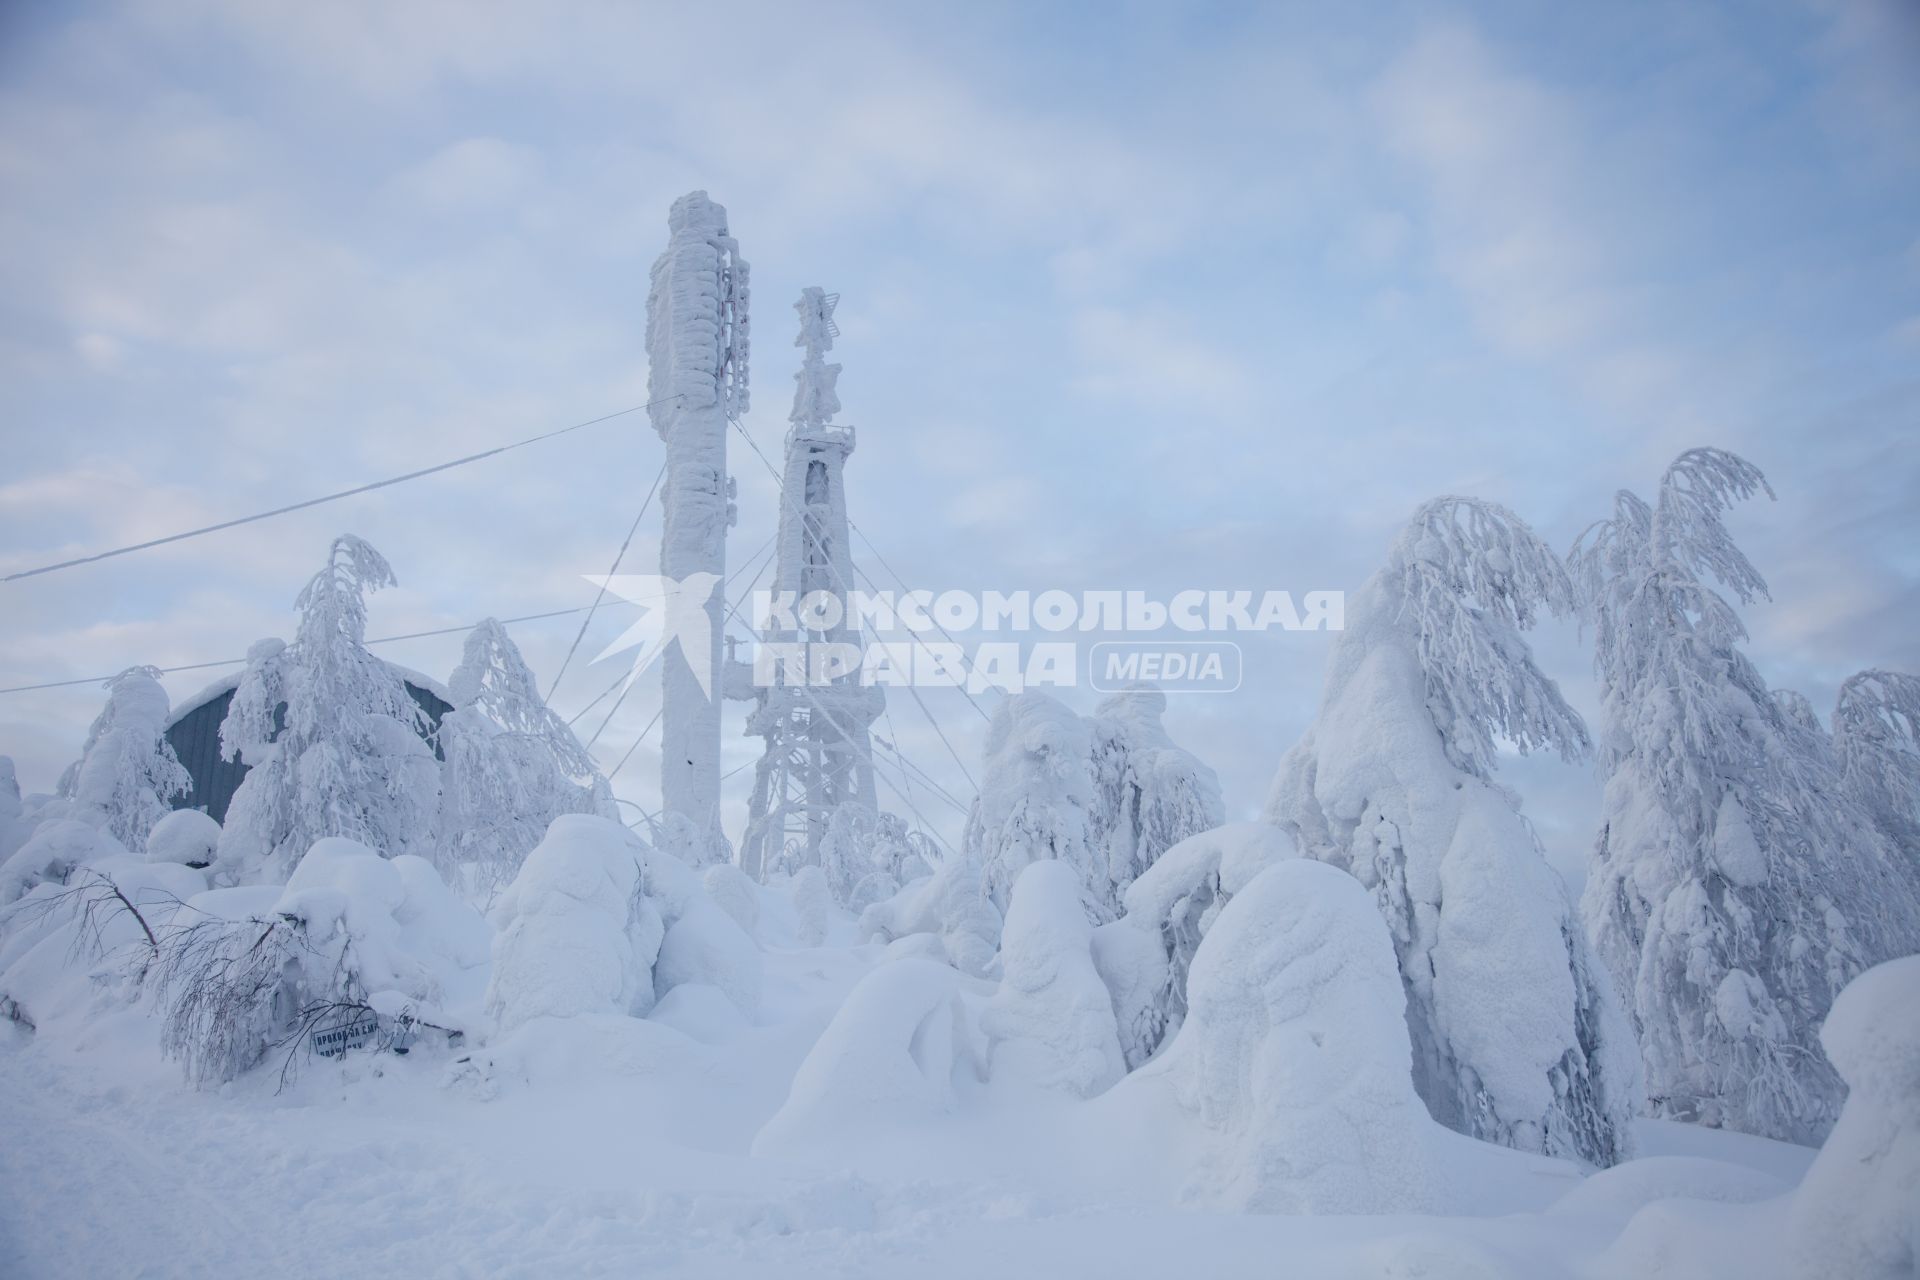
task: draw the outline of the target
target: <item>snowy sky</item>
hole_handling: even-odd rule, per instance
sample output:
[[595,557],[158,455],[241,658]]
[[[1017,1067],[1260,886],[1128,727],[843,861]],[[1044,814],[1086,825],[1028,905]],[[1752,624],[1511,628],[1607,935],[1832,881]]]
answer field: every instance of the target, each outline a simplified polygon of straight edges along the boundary
[[[644,401],[644,279],[673,196],[700,186],[726,205],[755,275],[755,438],[777,452],[791,395],[791,300],[806,283],[841,291],[843,417],[862,430],[848,476],[854,516],[914,586],[1018,588],[1357,587],[1418,501],[1448,491],[1504,500],[1562,547],[1626,485],[1646,493],[1677,450],[1711,442],[1750,455],[1780,491],[1733,522],[1776,595],[1747,613],[1762,670],[1829,707],[1838,680],[1865,664],[1920,669],[1920,73],[1920,25],[1902,0],[1720,5],[1184,5],[737,5],[731,31],[704,5],[134,2],[0,7],[0,564],[7,572],[342,488]],[[659,441],[637,416],[389,492],[0,589],[0,686],[239,656],[257,636],[291,634],[291,600],[338,531],[359,532],[390,556],[403,585],[373,601],[375,635],[584,604],[660,463]],[[1244,697],[1175,699],[1169,726],[1222,772],[1232,809],[1250,812],[1316,703],[1325,638],[1293,634],[1248,643]],[[98,690],[0,695],[0,743],[39,790],[76,754]],[[1587,771],[1527,761],[1511,772],[1559,863],[1577,869],[1596,801]],[[739,564],[771,531],[773,482],[737,447],[742,516],[731,551]],[[958,792],[965,786],[916,709],[896,697],[893,721],[910,755]],[[1540,635],[1543,662],[1590,709],[1586,659],[1569,627]],[[610,767],[655,709],[652,689],[634,695],[595,747]],[[574,619],[514,628],[537,671],[555,671]],[[985,726],[955,694],[928,698],[964,754],[976,755]],[[385,647],[387,657],[444,676],[459,652],[457,637]],[[570,714],[618,673],[576,665],[555,701]],[[656,763],[643,747],[617,786],[651,808]],[[596,623],[588,654],[632,620],[618,610]],[[176,700],[217,672],[169,677]]]

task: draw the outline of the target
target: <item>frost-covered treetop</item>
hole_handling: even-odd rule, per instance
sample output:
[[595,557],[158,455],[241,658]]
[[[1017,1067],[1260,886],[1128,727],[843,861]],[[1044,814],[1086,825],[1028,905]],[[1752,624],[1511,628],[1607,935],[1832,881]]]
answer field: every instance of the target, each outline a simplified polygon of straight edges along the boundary
[[422,714],[397,677],[365,648],[368,593],[398,584],[389,563],[374,547],[355,535],[342,534],[332,542],[327,565],[310,580],[295,601],[301,616],[295,637],[286,732],[298,750],[327,732],[319,726],[335,724],[346,709],[375,711],[409,725],[419,725]]
[[164,737],[169,714],[169,701],[160,681],[161,671],[151,666],[134,666],[107,680],[108,702],[90,728],[81,758],[63,774],[57,786],[61,796],[73,802],[73,816],[110,832],[129,848],[140,848],[153,824],[169,811],[169,800],[190,790],[191,780]]
[[[1614,695],[1647,683],[1664,689],[1673,713],[1662,723],[1641,728],[1694,748],[1667,753],[1675,787],[1686,788],[1689,773],[1745,739],[1723,722],[1734,715],[1708,670],[1714,661],[1730,664],[1727,674],[1758,713],[1784,724],[1788,718],[1751,665],[1735,648],[1747,635],[1735,609],[1707,580],[1718,582],[1743,603],[1768,595],[1764,579],[1734,542],[1721,517],[1734,502],[1772,490],[1757,467],[1724,449],[1696,448],[1681,454],[1665,473],[1654,505],[1624,491],[1617,495],[1614,517],[1590,527],[1576,542],[1568,559],[1581,588],[1583,608],[1596,627],[1596,669],[1604,690]],[[1615,735],[1604,751],[1607,766],[1631,745],[1632,735]],[[1718,797],[1717,785],[1701,789],[1701,794]]]
[[323,643],[333,635],[344,637],[356,645],[364,644],[367,613],[365,599],[366,593],[398,584],[389,564],[375,548],[355,535],[343,534],[336,538],[330,548],[328,564],[309,581],[295,602],[302,616],[296,643]]
[[1842,684],[1833,718],[1833,741],[1846,784],[1868,800],[1896,837],[1920,853],[1920,676],[1871,668],[1853,675]]
[[1721,516],[1736,502],[1763,492],[1771,499],[1776,496],[1760,470],[1739,456],[1716,448],[1694,448],[1681,454],[1664,475],[1648,531],[1653,568],[1662,573],[1679,566],[1694,575],[1718,579],[1744,604],[1766,593],[1766,584],[1746,556],[1736,546]]
[[489,617],[475,626],[465,640],[461,662],[449,678],[449,692],[456,708],[475,708],[507,733],[541,741],[553,754],[556,763],[573,778],[597,777],[597,768],[564,720],[553,711],[539,692],[535,678],[502,623]]
[[1629,681],[1633,663],[1648,647],[1633,644],[1623,625],[1635,609],[1653,607],[1680,617],[1710,646],[1730,646],[1745,638],[1746,630],[1731,606],[1704,582],[1705,577],[1720,582],[1743,604],[1768,595],[1765,581],[1733,540],[1721,517],[1734,502],[1773,491],[1758,467],[1725,450],[1704,447],[1687,450],[1666,470],[1653,506],[1626,490],[1616,494],[1614,518],[1593,525],[1577,539],[1569,558],[1587,611],[1597,626],[1596,662],[1604,682],[1618,688]]
[[1531,626],[1542,606],[1556,615],[1571,613],[1575,600],[1572,585],[1558,557],[1518,516],[1500,504],[1464,497],[1441,497],[1418,509],[1390,552],[1382,582],[1399,603],[1395,621],[1411,633],[1426,680],[1428,704],[1452,763],[1475,776],[1488,777],[1494,765],[1497,734],[1525,752],[1550,746],[1568,759],[1582,758],[1590,748],[1584,723],[1534,662],[1516,632]]

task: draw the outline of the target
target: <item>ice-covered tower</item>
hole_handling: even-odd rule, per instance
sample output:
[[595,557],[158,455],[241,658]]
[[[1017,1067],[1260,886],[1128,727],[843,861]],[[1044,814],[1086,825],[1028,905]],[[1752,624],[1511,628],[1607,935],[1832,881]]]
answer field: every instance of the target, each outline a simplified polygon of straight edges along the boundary
[[663,702],[661,776],[665,840],[698,863],[729,857],[719,820],[720,688],[726,533],[735,520],[734,486],[726,470],[727,420],[746,411],[748,403],[748,268],[729,233],[725,209],[698,190],[676,200],[669,213],[670,243],[652,267],[647,326],[652,423],[666,445],[661,575],[696,591],[711,589],[704,608],[710,621],[706,653],[687,653],[676,643],[662,655]]
[[[790,844],[800,864],[818,863],[822,838],[836,807],[851,800],[873,809],[875,790],[869,729],[884,705],[882,690],[860,684],[857,670],[826,684],[790,684],[780,681],[759,691],[747,732],[765,739],[741,854],[742,869],[759,879]],[[796,345],[804,349],[787,441],[777,542],[776,596],[801,601],[818,592],[839,600],[839,611],[796,610],[794,629],[766,631],[761,639],[806,645],[858,643],[858,633],[845,611],[853,575],[844,484],[844,465],[854,446],[854,429],[830,421],[840,408],[835,389],[840,366],[823,361],[838,331],[831,317],[839,296],[809,286],[795,305],[801,320]],[[812,629],[808,620],[832,623]]]

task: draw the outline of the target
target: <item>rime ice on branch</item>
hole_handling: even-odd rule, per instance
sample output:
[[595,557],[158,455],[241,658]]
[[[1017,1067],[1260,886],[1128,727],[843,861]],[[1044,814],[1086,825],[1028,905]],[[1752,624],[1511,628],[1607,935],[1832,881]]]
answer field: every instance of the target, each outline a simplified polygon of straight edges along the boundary
[[667,447],[661,575],[679,582],[701,573],[716,579],[705,608],[709,618],[708,653],[688,656],[673,644],[662,656],[663,703],[661,756],[663,809],[667,829],[689,833],[693,848],[678,850],[697,863],[729,858],[718,814],[720,699],[716,683],[721,673],[726,532],[735,520],[734,489],[726,464],[726,424],[748,408],[748,268],[728,230],[725,210],[700,191],[677,199],[669,213],[670,244],[652,267],[647,328],[652,423]]

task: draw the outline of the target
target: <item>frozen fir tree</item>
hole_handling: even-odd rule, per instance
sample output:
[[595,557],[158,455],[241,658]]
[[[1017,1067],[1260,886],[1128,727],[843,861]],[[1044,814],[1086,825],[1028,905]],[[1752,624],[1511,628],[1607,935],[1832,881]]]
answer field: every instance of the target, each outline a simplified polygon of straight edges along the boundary
[[[835,901],[855,913],[894,895],[905,884],[926,874],[940,859],[925,835],[912,831],[899,815],[876,811],[854,800],[835,807],[820,845],[820,863]],[[792,851],[804,857],[804,850],[795,844]],[[781,867],[791,873],[798,867]]]
[[1582,904],[1584,920],[1639,1030],[1649,1096],[1658,1114],[1800,1142],[1820,1142],[1837,1116],[1845,1088],[1821,1052],[1817,1030],[1838,991],[1866,966],[1920,947],[1920,909],[1912,883],[1862,807],[1842,785],[1834,754],[1791,701],[1776,698],[1738,647],[1745,630],[1722,589],[1744,604],[1766,593],[1763,579],[1735,544],[1722,518],[1734,502],[1772,491],[1757,467],[1721,449],[1693,449],[1668,468],[1653,505],[1626,491],[1617,496],[1613,517],[1583,534],[1571,556],[1594,632],[1605,720],[1599,755],[1607,786],[1603,819]]
[[1007,909],[1013,884],[1027,865],[1056,858],[1070,865],[1081,880],[1089,911],[1105,919],[1113,915],[1108,903],[1111,880],[1105,856],[1095,848],[1093,738],[1088,722],[1047,694],[1031,691],[1006,698],[995,710],[989,730],[981,785],[967,824],[963,849],[983,867],[986,891],[1001,912]]
[[1883,834],[1900,852],[1909,868],[1920,876],[1920,678],[1906,673],[1867,669],[1848,678],[1841,686],[1833,719],[1833,744],[1847,790],[1864,805]]
[[1393,547],[1386,566],[1348,603],[1346,628],[1335,643],[1318,718],[1281,764],[1268,815],[1294,837],[1302,854],[1345,868],[1369,888],[1393,936],[1406,995],[1416,1087],[1435,1119],[1462,1133],[1521,1149],[1611,1164],[1631,1154],[1630,1123],[1641,1094],[1628,1026],[1577,922],[1572,901],[1510,793],[1491,779],[1500,744],[1579,758],[1590,749],[1583,723],[1534,661],[1521,635],[1541,611],[1571,612],[1573,590],[1559,559],[1510,510],[1478,499],[1442,498],[1422,506]]
[[191,780],[165,737],[170,707],[156,668],[142,665],[124,670],[107,682],[107,704],[91,727],[80,760],[71,765],[60,778],[57,791],[68,804],[67,815],[110,833],[129,849],[143,848],[151,827],[171,810],[170,800],[191,790]]
[[1095,847],[1103,853],[1108,871],[1103,896],[1110,914],[1120,912],[1127,887],[1170,847],[1193,835],[1217,827],[1225,821],[1225,808],[1215,771],[1172,741],[1161,723],[1167,704],[1165,694],[1152,685],[1139,684],[1109,696],[1097,708],[1092,723],[1095,792],[1093,815]]
[[461,661],[448,682],[454,709],[443,717],[438,734],[443,756],[441,834],[434,854],[443,876],[489,898],[511,880],[556,817],[574,812],[617,818],[609,786],[568,725],[547,704],[518,648],[500,622],[488,618],[468,632]]
[[256,644],[220,731],[224,756],[242,755],[251,767],[230,805],[220,844],[219,865],[222,879],[278,883],[316,840],[330,835],[355,840],[389,857],[427,850],[439,808],[439,767],[422,737],[423,715],[397,674],[365,648],[366,594],[396,581],[386,560],[357,536],[343,535],[332,543],[327,564],[305,587],[295,602],[301,619],[292,645]]

